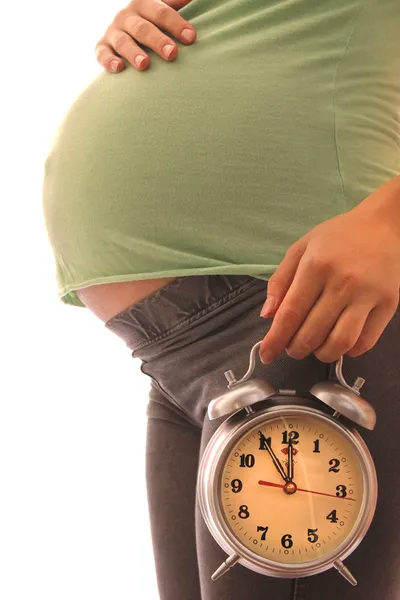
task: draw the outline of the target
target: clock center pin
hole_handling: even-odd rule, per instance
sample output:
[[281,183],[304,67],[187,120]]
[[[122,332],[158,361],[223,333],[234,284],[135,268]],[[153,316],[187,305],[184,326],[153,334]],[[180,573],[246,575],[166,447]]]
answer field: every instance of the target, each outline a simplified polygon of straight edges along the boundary
[[283,489],[286,494],[291,495],[295,493],[297,489],[297,485],[293,482],[287,482]]

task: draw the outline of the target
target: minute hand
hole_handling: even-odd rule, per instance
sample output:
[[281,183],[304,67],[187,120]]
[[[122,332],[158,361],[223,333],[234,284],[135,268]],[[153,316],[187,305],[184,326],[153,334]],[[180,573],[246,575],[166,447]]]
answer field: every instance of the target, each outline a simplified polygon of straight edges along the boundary
[[287,475],[282,465],[272,449],[271,444],[271,437],[267,438],[264,435],[261,431],[259,431],[260,437],[260,449],[266,449],[269,453],[276,468],[283,479],[286,483],[290,481],[289,480]]
[[287,470],[288,481],[291,482],[293,481],[294,472],[293,451],[293,442],[291,437],[289,438],[288,453],[288,472]]

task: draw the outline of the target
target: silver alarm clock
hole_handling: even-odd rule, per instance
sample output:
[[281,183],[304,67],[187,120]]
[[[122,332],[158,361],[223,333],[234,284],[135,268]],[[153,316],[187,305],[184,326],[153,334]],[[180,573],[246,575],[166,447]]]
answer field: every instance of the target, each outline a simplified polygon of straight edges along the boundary
[[376,420],[375,409],[358,393],[365,381],[359,376],[351,388],[342,376],[343,357],[331,365],[329,379],[312,386],[309,398],[298,397],[293,389],[277,389],[263,380],[249,379],[254,370],[258,342],[251,350],[249,370],[238,382],[231,370],[225,372],[229,391],[211,401],[208,407],[209,419],[227,417],[215,432],[205,449],[198,472],[197,491],[201,513],[212,535],[228,556],[211,577],[214,581],[237,563],[264,575],[283,578],[294,578],[314,575],[335,567],[353,586],[358,583],[342,561],[361,543],[372,521],[377,501],[377,477],[372,457],[365,443],[350,421],[373,431]]

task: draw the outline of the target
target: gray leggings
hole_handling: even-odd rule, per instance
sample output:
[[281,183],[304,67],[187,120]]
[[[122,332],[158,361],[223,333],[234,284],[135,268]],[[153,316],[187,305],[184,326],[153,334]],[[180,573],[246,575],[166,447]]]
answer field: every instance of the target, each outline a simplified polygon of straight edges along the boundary
[[[218,580],[212,582],[211,575],[228,556],[214,540],[202,518],[196,499],[196,480],[199,461],[208,442],[223,419],[209,420],[207,414],[208,401],[227,390],[224,372],[231,368],[239,379],[248,371],[250,349],[265,336],[273,320],[260,318],[259,314],[266,297],[267,282],[247,275],[203,275],[179,278],[108,321],[105,326],[123,339],[134,357],[141,358],[141,371],[152,379],[147,411],[146,475],[149,511],[158,585],[161,600],[350,600],[400,600],[400,462],[399,447],[400,399],[400,305],[375,347],[357,358],[343,357],[343,376],[351,385],[358,375],[366,379],[361,394],[374,405],[377,415],[377,425],[372,433],[360,427],[360,432],[369,447],[376,464],[379,486],[377,510],[371,526],[361,545],[344,561],[359,582],[354,588],[334,570],[296,580],[266,577],[237,564]],[[302,360],[291,359],[284,351],[271,365],[263,365],[258,357],[252,377],[268,380],[275,388],[293,388],[301,396],[307,396],[312,384],[328,379],[329,365],[320,361],[312,354]]]

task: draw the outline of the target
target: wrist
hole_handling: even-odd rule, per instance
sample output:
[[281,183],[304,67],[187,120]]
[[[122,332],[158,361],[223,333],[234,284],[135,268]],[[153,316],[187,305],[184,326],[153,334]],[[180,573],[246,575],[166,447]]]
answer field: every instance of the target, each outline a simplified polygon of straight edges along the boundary
[[398,175],[371,194],[353,209],[361,214],[366,215],[386,224],[395,234],[400,239],[400,175]]

